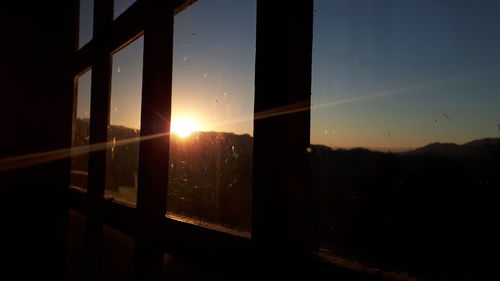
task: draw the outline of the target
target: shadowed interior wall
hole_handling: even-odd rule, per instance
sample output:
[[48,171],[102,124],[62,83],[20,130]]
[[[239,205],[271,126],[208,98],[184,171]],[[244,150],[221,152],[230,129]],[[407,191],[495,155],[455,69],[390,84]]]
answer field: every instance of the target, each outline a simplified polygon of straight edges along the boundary
[[[0,122],[1,132],[0,159],[8,157],[64,148],[70,145],[71,92],[63,70],[67,68],[69,54],[72,47],[71,13],[63,13],[59,11],[71,11],[71,1],[55,2],[38,2],[22,3],[10,1],[0,10],[0,28],[2,35],[0,46],[1,65],[0,70]],[[64,205],[64,189],[67,185],[68,179],[64,171],[69,162],[63,160],[6,171],[0,171],[0,182],[2,203],[0,205],[2,242],[2,254],[3,260],[1,276],[13,274],[11,278],[19,280],[33,280],[48,276],[50,280],[63,280],[65,210]]]

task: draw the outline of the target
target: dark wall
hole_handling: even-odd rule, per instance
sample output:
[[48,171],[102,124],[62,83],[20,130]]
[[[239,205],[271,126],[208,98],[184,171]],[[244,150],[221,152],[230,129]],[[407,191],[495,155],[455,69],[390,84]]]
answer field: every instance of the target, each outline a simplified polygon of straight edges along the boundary
[[[0,9],[0,61],[0,160],[9,157],[53,150],[68,147],[70,143],[71,85],[68,75],[69,55],[72,49],[71,1],[24,1],[13,5],[11,1]],[[1,254],[7,262],[2,264],[1,275],[12,273],[15,280],[40,279],[47,276],[50,280],[62,280],[64,256],[63,235],[65,211],[63,204],[63,191],[68,181],[66,170],[68,160],[56,161],[35,165],[29,165],[29,160],[24,160],[25,167],[4,171],[8,164],[0,161],[1,215]]]

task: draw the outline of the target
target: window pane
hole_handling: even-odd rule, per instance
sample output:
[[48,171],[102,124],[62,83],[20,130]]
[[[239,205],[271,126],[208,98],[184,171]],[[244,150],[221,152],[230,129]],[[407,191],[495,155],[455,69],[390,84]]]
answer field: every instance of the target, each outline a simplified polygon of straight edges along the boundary
[[133,4],[137,0],[114,0],[114,19],[115,19],[119,16]]
[[478,270],[480,263],[466,257],[482,257],[492,240],[487,238],[493,215],[492,191],[500,186],[500,144],[499,139],[500,107],[500,55],[500,1],[417,0],[397,1],[386,0],[368,1],[316,0],[315,7],[312,98],[313,102],[311,132],[313,176],[318,189],[320,246],[330,254],[358,267],[373,267],[388,271],[404,273],[420,278],[452,279]]
[[110,115],[110,123],[108,127],[108,134],[107,138],[108,142],[106,176],[106,181],[105,198],[116,200],[129,205],[135,205],[137,194],[137,177],[138,167],[139,145],[138,138],[140,134],[140,118],[142,87],[143,38],[142,36],[115,54],[113,56],[111,90]]
[[86,190],[88,185],[88,152],[90,125],[90,109],[91,87],[91,81],[92,71],[88,70],[81,75],[76,80],[76,104],[74,110],[75,117],[73,120],[72,148],[71,167],[71,178],[70,187]]
[[80,0],[80,6],[79,17],[80,15],[79,24],[79,48],[83,47],[86,44],[92,39],[93,33],[93,18],[94,0]]
[[251,201],[253,110],[254,83],[256,4],[254,0],[242,1],[216,0],[218,1],[199,1],[175,17],[174,44],[172,116],[168,200],[168,217],[228,231],[246,236],[250,228],[250,207]]

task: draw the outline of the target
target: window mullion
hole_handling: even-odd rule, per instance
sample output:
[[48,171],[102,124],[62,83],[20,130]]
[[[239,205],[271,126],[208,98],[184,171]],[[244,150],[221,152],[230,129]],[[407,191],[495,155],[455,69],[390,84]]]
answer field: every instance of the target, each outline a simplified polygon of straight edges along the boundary
[[172,1],[151,1],[146,3],[144,18],[145,23],[144,40],[143,83],[141,117],[141,136],[139,162],[139,173],[137,207],[138,217],[136,247],[135,251],[134,278],[144,280],[150,278],[155,281],[162,274],[163,254],[156,243],[161,237],[160,229],[165,218],[167,198],[169,151],[169,137],[171,109],[172,85],[173,18],[174,14]]
[[[91,83],[91,98],[90,145],[103,144],[107,142],[107,128],[109,117],[110,85],[111,71],[111,58],[106,46],[112,21],[113,11],[113,0],[101,0],[95,1],[94,8],[93,41],[94,47],[91,52],[93,75]],[[84,259],[84,271],[86,280],[94,280],[98,279],[101,263],[100,259],[102,250],[101,244],[102,236],[102,223],[100,220],[100,205],[104,192],[106,160],[106,149],[105,148],[89,153],[89,181],[87,195],[87,216],[85,246],[86,251]]]
[[[259,0],[257,6],[257,32],[255,90],[254,153],[254,185],[252,203],[252,242],[255,248],[265,254],[266,260],[270,264],[277,259],[294,259],[290,257],[304,252],[307,247],[309,198],[308,189],[308,153],[310,126],[311,82],[311,62],[313,10],[313,1],[299,1],[285,5],[273,1]],[[272,267],[273,271],[278,269]]]

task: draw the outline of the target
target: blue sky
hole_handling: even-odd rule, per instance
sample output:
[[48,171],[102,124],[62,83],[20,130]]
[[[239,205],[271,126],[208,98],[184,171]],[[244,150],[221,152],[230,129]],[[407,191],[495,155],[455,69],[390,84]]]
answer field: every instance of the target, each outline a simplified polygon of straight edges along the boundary
[[[311,142],[337,147],[363,147],[394,150],[421,146],[434,142],[449,142],[462,143],[480,138],[499,136],[500,74],[500,1],[492,0],[316,0],[314,19]],[[200,0],[175,17],[173,81],[173,118],[189,118],[200,124],[202,129],[252,134],[255,50],[256,0]],[[139,128],[139,119],[142,61],[142,38],[113,55],[112,103],[118,104],[116,112],[111,107],[111,123]],[[123,0],[125,6],[132,1]],[[92,29],[82,27],[84,32]]]
[[311,143],[320,143],[336,147],[361,147],[395,149],[421,146],[433,142],[450,142],[463,143],[474,139],[499,135],[500,114],[498,110],[500,103],[500,34],[500,1],[417,0],[316,0],[315,6],[312,97],[313,101]]

